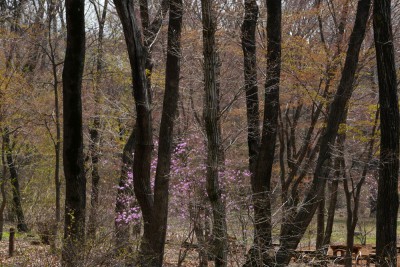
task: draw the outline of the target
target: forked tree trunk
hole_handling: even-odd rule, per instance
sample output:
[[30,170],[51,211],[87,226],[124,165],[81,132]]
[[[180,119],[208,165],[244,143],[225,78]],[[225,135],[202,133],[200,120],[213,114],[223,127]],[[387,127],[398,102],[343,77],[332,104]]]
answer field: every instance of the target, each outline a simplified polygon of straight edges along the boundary
[[397,266],[397,251],[396,247],[397,239],[398,190],[399,148],[399,114],[397,90],[397,81],[393,42],[393,37],[391,21],[391,0],[374,0],[374,6],[373,23],[379,86],[379,95],[381,130],[380,159],[380,165],[378,187],[376,231],[376,241],[378,262],[379,266]]
[[85,240],[86,184],[86,180],[84,167],[83,144],[82,113],[82,108],[81,93],[85,54],[85,21],[84,17],[85,7],[85,0],[66,0],[65,5],[66,9],[67,27],[67,44],[65,56],[63,74],[63,154],[64,174],[66,183],[65,192],[65,209],[64,240],[62,252],[62,261],[64,266],[77,266],[81,264],[82,260]]
[[152,123],[150,102],[150,98],[147,86],[147,81],[145,72],[146,50],[142,42],[142,37],[135,15],[134,5],[132,0],[114,0],[115,6],[122,24],[130,62],[132,74],[133,88],[133,94],[135,99],[136,115],[136,119],[135,136],[136,140],[134,149],[135,153],[133,161],[133,173],[134,191],[142,212],[144,227],[144,233],[142,237],[140,256],[140,264],[144,266],[154,260],[154,252],[151,246],[151,225],[153,214],[152,214],[154,203],[150,180],[151,154],[153,146],[152,135]]
[[222,144],[220,126],[220,121],[218,71],[218,57],[216,49],[215,33],[216,31],[216,15],[213,6],[213,0],[201,0],[202,15],[203,37],[204,73],[204,86],[205,90],[204,109],[205,128],[207,139],[207,151],[206,184],[208,197],[211,204],[213,216],[213,224],[212,228],[213,240],[213,247],[212,251],[215,257],[215,267],[227,266],[227,255],[228,251],[227,232],[225,205],[222,200],[219,173],[223,160],[223,156],[221,152]]
[[272,173],[272,168],[274,160],[276,139],[278,123],[279,105],[279,89],[281,66],[281,27],[282,7],[281,0],[276,1],[267,1],[267,75],[265,87],[264,120],[260,146],[257,159],[251,181],[252,184],[254,212],[254,241],[253,248],[249,251],[248,260],[244,266],[258,266],[271,264],[274,260],[269,257],[268,249],[272,246],[271,202],[270,197],[270,185]]
[[178,0],[170,0],[170,16],[168,32],[168,44],[164,102],[161,122],[158,159],[155,181],[154,198],[152,192],[150,182],[150,171],[152,144],[152,124],[150,102],[150,98],[145,71],[147,55],[146,50],[142,42],[142,37],[135,17],[133,2],[129,0],[114,0],[115,5],[123,26],[131,66],[136,107],[137,119],[135,154],[133,163],[134,190],[142,211],[144,222],[144,232],[141,247],[139,265],[144,266],[162,266],[166,232],[167,227],[169,176],[171,160],[173,127],[177,107],[180,69],[180,37],[182,22],[182,2]]

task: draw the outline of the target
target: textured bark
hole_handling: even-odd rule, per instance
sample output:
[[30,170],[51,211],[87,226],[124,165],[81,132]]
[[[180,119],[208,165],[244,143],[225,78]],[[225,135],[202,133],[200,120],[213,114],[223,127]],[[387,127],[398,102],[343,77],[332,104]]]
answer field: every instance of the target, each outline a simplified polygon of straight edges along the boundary
[[248,132],[247,135],[249,154],[249,169],[251,173],[254,173],[260,142],[260,134],[259,125],[260,121],[259,114],[259,101],[258,96],[257,73],[256,46],[256,37],[255,35],[258,17],[258,6],[256,0],[245,0],[245,11],[244,20],[241,28],[243,57],[244,61],[244,76],[246,96],[246,103],[247,125]]
[[391,0],[374,0],[374,6],[373,23],[379,86],[379,94],[381,133],[380,158],[380,165],[378,187],[376,234],[377,257],[379,266],[397,266],[397,252],[396,248],[397,236],[398,192],[399,144],[399,114],[397,90],[397,82],[393,42],[393,37],[391,21]]
[[279,109],[279,88],[281,65],[281,27],[282,5],[280,0],[276,1],[267,1],[267,75],[265,89],[264,117],[260,148],[252,177],[252,184],[254,212],[254,242],[253,247],[249,254],[246,266],[259,266],[269,264],[273,259],[268,258],[268,249],[272,243],[271,207],[270,198],[270,184],[275,151]]
[[203,37],[204,73],[204,86],[205,90],[204,109],[205,128],[207,139],[206,181],[207,193],[211,204],[213,216],[213,253],[215,257],[215,266],[227,266],[227,256],[228,250],[225,205],[222,200],[219,176],[219,171],[223,161],[223,157],[221,153],[222,144],[219,115],[220,115],[219,104],[218,63],[219,64],[216,48],[215,34],[216,30],[216,15],[213,9],[213,0],[201,0],[202,15]]
[[154,192],[154,205],[152,227],[152,246],[156,256],[153,266],[162,266],[167,227],[168,211],[168,200],[171,160],[171,156],[173,147],[173,138],[174,124],[177,112],[179,93],[180,70],[181,50],[181,42],[182,20],[183,11],[182,0],[170,0],[169,15],[167,51],[165,86],[165,90],[159,136],[158,158],[156,170]]
[[63,74],[63,154],[64,174],[66,183],[65,194],[65,210],[64,241],[62,253],[62,261],[65,266],[77,266],[82,259],[83,254],[82,251],[85,241],[86,184],[86,180],[84,167],[83,144],[82,117],[82,104],[81,97],[82,79],[85,55],[85,29],[84,10],[85,12],[84,0],[66,0],[67,38],[67,44],[64,65]]
[[21,197],[19,182],[19,176],[17,168],[13,154],[12,144],[10,138],[10,132],[8,128],[5,128],[3,135],[3,140],[5,148],[6,163],[10,173],[10,179],[12,188],[13,200],[14,209],[17,217],[17,227],[18,231],[23,232],[27,232],[28,228],[25,222],[25,218],[24,213],[22,208]]
[[134,95],[136,105],[137,119],[135,154],[133,162],[134,190],[143,214],[144,224],[144,232],[141,247],[139,263],[142,266],[162,266],[167,224],[168,206],[168,184],[171,160],[173,127],[177,106],[180,69],[180,37],[182,21],[182,3],[178,0],[170,1],[170,17],[168,35],[168,43],[165,90],[163,112],[160,130],[159,155],[156,172],[154,198],[150,187],[150,172],[152,141],[152,126],[148,80],[145,73],[148,56],[136,21],[134,17],[133,1],[122,1],[114,0],[115,5],[123,26],[132,72]]
[[95,238],[97,226],[97,213],[99,201],[99,190],[100,176],[99,171],[100,147],[101,135],[100,137],[101,125],[100,108],[101,100],[100,81],[103,69],[103,47],[104,27],[106,20],[108,0],[104,0],[103,9],[100,16],[100,10],[95,6],[99,27],[97,45],[96,72],[93,79],[94,87],[95,112],[92,125],[89,130],[89,150],[91,161],[91,178],[92,182],[90,208],[87,234],[89,238]]
[[142,212],[144,224],[144,233],[142,239],[140,255],[141,264],[145,267],[147,262],[154,260],[154,252],[151,246],[151,230],[152,214],[154,203],[150,180],[151,153],[153,148],[152,133],[152,125],[150,99],[145,71],[146,55],[146,50],[142,42],[142,37],[136,20],[134,16],[135,13],[133,1],[129,0],[113,0],[123,27],[132,72],[133,90],[133,95],[135,99],[136,113],[136,134],[135,153],[133,163],[134,191]]
[[279,265],[287,265],[290,260],[290,258],[305,232],[319,204],[322,190],[325,187],[326,177],[329,177],[331,156],[331,147],[334,143],[338,132],[339,125],[344,115],[346,107],[351,96],[355,79],[355,74],[357,67],[361,45],[364,39],[366,28],[371,2],[371,0],[360,0],[358,3],[356,17],[354,27],[350,37],[345,63],[339,85],[333,101],[330,107],[326,127],[321,138],[320,150],[314,175],[310,188],[302,204],[302,208],[298,210],[290,224],[284,224],[281,239],[281,246],[276,255],[276,260]]

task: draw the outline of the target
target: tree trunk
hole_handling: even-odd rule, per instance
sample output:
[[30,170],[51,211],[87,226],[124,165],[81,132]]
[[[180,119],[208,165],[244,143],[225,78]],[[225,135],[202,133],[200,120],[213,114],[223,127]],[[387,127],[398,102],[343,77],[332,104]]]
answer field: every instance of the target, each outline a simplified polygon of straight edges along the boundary
[[264,117],[261,144],[255,166],[254,172],[251,177],[252,179],[252,184],[254,212],[254,242],[253,247],[249,252],[248,260],[245,265],[248,266],[257,266],[269,264],[274,260],[268,257],[268,250],[272,244],[271,206],[270,199],[270,184],[274,159],[277,129],[278,125],[279,101],[279,89],[281,65],[281,21],[282,11],[281,0],[276,1],[267,1],[267,74],[265,90]]
[[150,179],[151,154],[153,146],[152,135],[152,125],[150,101],[150,97],[147,86],[147,81],[145,72],[146,52],[145,47],[143,46],[141,33],[135,17],[134,5],[132,0],[114,0],[115,6],[122,24],[132,72],[133,90],[133,94],[135,99],[136,113],[136,125],[135,129],[136,133],[135,153],[133,161],[133,173],[134,191],[142,212],[144,224],[144,233],[142,239],[140,255],[140,263],[144,266],[154,258],[154,252],[151,247],[151,228],[153,205],[153,196],[151,188]]
[[204,86],[205,90],[204,109],[205,128],[207,139],[207,161],[206,174],[207,193],[211,204],[213,216],[213,251],[215,258],[215,267],[227,266],[227,256],[228,252],[227,231],[225,205],[222,200],[220,183],[219,178],[219,172],[223,158],[221,151],[222,146],[220,124],[219,96],[218,71],[218,57],[216,49],[215,33],[216,29],[216,18],[212,0],[201,0],[202,15],[203,37],[204,73]]
[[2,143],[1,158],[2,166],[2,170],[0,183],[0,188],[2,200],[0,206],[0,240],[2,240],[4,227],[4,212],[7,202],[7,196],[5,188],[6,182],[6,169],[5,150],[5,145],[3,141]]
[[255,35],[258,17],[258,6],[256,0],[245,0],[245,12],[244,19],[241,30],[242,34],[242,45],[244,64],[244,76],[246,96],[247,125],[248,131],[247,137],[248,141],[249,159],[249,169],[251,173],[254,173],[259,148],[260,138],[259,121],[260,123],[259,112],[258,87],[257,76],[256,45],[256,37]]
[[321,138],[320,151],[318,158],[313,180],[301,207],[296,214],[293,221],[288,224],[284,223],[281,240],[281,246],[277,253],[276,259],[279,265],[287,265],[293,253],[305,232],[321,200],[315,197],[320,196],[326,182],[325,177],[329,177],[331,154],[331,147],[334,143],[336,138],[339,126],[352,93],[361,45],[364,39],[366,28],[371,2],[371,0],[360,0],[358,3],[356,17],[354,27],[350,37],[345,63],[337,92],[333,101],[330,107],[326,127]]
[[84,0],[66,0],[67,36],[67,44],[64,63],[63,76],[63,155],[64,173],[66,182],[64,240],[62,255],[63,266],[77,266],[82,259],[85,240],[85,222],[86,200],[86,180],[84,167],[83,144],[82,117],[82,108],[81,93],[85,54],[85,22],[84,15],[85,9]]
[[55,222],[53,226],[52,233],[51,250],[55,253],[57,245],[56,242],[58,234],[59,227],[61,222],[61,186],[60,175],[61,153],[61,129],[59,99],[59,92],[58,65],[56,61],[56,48],[52,41],[52,35],[57,33],[56,6],[56,0],[50,0],[48,14],[47,29],[48,33],[47,37],[50,51],[46,53],[50,60],[53,79],[54,109],[54,121],[56,129],[56,134],[55,139],[53,136],[49,127],[46,126],[50,134],[53,143],[55,155],[54,172],[55,198]]
[[325,188],[323,188],[321,195],[321,200],[318,206],[317,217],[317,230],[316,245],[316,249],[319,250],[323,248],[324,233],[325,227]]
[[22,208],[21,197],[19,182],[19,176],[15,162],[15,157],[14,159],[13,154],[12,146],[10,138],[10,130],[6,127],[3,134],[3,140],[5,147],[5,152],[7,165],[9,170],[13,196],[13,203],[17,218],[17,227],[18,231],[23,232],[27,232],[28,228],[25,222],[24,213]]
[[[98,17],[99,30],[98,35],[96,72],[93,79],[94,87],[95,112],[92,125],[89,130],[89,135],[90,139],[89,144],[89,151],[91,159],[91,174],[92,182],[90,208],[87,235],[88,233],[88,238],[94,239],[96,235],[97,223],[97,213],[99,201],[99,186],[100,178],[99,169],[100,147],[100,143],[101,135],[100,137],[101,120],[100,115],[101,93],[99,85],[103,69],[103,46],[104,28],[107,12],[108,0],[105,0],[101,17]],[[95,7],[98,13],[100,11]]]
[[335,178],[332,182],[329,192],[329,204],[326,222],[326,226],[324,236],[323,246],[326,247],[325,254],[327,251],[328,245],[330,244],[333,227],[336,208],[337,199],[338,191],[338,185],[339,183],[338,176],[335,175]]
[[182,19],[182,3],[178,0],[170,2],[170,17],[168,35],[168,45],[166,73],[166,87],[160,133],[159,151],[155,182],[154,199],[150,184],[150,171],[152,144],[152,126],[150,100],[145,68],[148,57],[146,49],[143,44],[140,31],[134,16],[134,9],[133,2],[129,0],[114,0],[115,5],[123,26],[125,38],[127,44],[129,57],[132,69],[132,74],[137,116],[137,122],[135,154],[133,162],[134,190],[142,211],[144,222],[144,233],[141,246],[140,266],[162,266],[167,224],[169,175],[171,160],[173,125],[177,108],[180,68],[180,38]]
[[379,266],[397,266],[397,251],[396,247],[397,239],[398,190],[399,147],[399,114],[397,90],[397,82],[393,42],[393,37],[391,21],[391,0],[374,0],[374,6],[373,23],[379,86],[379,93],[381,132],[380,159],[380,165],[378,187],[376,233],[377,257]]
[[170,0],[169,15],[167,53],[165,85],[165,90],[159,136],[158,158],[156,170],[154,192],[154,205],[152,227],[152,245],[156,258],[153,266],[162,266],[167,227],[168,211],[168,199],[171,161],[171,157],[173,146],[173,139],[174,123],[176,118],[179,95],[180,69],[181,49],[181,41],[182,19],[183,11],[182,0]]

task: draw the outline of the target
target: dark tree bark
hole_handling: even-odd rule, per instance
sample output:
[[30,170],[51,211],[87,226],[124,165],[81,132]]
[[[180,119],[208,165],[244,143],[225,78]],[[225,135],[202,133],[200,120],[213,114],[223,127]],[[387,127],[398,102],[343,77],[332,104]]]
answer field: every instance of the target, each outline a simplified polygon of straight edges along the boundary
[[5,150],[6,161],[10,174],[10,179],[12,188],[13,200],[14,209],[16,213],[17,219],[17,227],[18,231],[23,232],[27,232],[28,228],[25,222],[25,218],[24,213],[22,208],[20,188],[19,181],[19,176],[16,164],[15,163],[15,159],[13,155],[13,147],[11,143],[10,136],[10,130],[6,127],[3,134],[3,139]]
[[92,124],[89,130],[90,143],[89,144],[89,150],[91,161],[91,178],[92,182],[90,208],[88,226],[87,234],[89,238],[95,238],[97,226],[97,212],[99,201],[99,190],[100,176],[99,172],[100,146],[101,135],[100,137],[101,126],[100,107],[101,100],[100,81],[103,69],[103,48],[104,28],[106,20],[108,0],[104,0],[102,13],[96,5],[95,7],[96,14],[99,27],[97,45],[96,72],[93,79],[94,87],[94,97],[96,108]]
[[324,233],[325,227],[325,187],[322,189],[321,200],[317,209],[317,228],[316,245],[316,249],[319,250],[323,248]]
[[373,23],[379,86],[379,94],[381,133],[380,156],[380,163],[378,187],[376,233],[376,241],[378,262],[379,266],[397,266],[397,252],[396,248],[397,236],[398,192],[399,145],[399,114],[397,90],[397,82],[393,42],[393,37],[391,21],[391,0],[374,0],[374,6]]
[[323,246],[326,247],[325,252],[326,254],[328,246],[330,244],[334,221],[336,208],[337,201],[338,189],[339,182],[338,175],[340,175],[340,173],[337,174],[332,182],[333,183],[329,186],[329,203],[326,221],[326,225],[324,235]]
[[63,73],[63,155],[64,173],[66,182],[65,195],[65,210],[64,241],[62,253],[62,258],[64,266],[77,266],[83,255],[82,251],[85,241],[85,222],[86,200],[86,180],[84,167],[83,144],[82,117],[82,106],[81,95],[82,79],[85,55],[85,29],[84,10],[85,12],[84,0],[66,0],[67,42]]
[[143,214],[144,224],[144,232],[141,247],[140,266],[162,266],[166,232],[167,227],[169,176],[171,160],[173,126],[177,108],[180,68],[180,41],[182,21],[182,2],[178,0],[170,0],[170,16],[168,34],[168,44],[164,103],[160,129],[159,150],[155,181],[154,198],[150,187],[150,172],[152,141],[152,125],[150,105],[150,98],[145,71],[147,56],[146,50],[142,42],[142,37],[134,16],[133,1],[115,1],[115,5],[123,26],[125,38],[127,44],[129,57],[132,69],[132,74],[137,116],[137,122],[135,153],[133,162],[134,190]]
[[215,35],[216,29],[216,17],[212,0],[201,0],[202,15],[203,35],[204,76],[204,86],[205,90],[204,109],[205,128],[207,137],[206,184],[208,197],[210,201],[213,215],[213,253],[215,257],[215,266],[227,266],[227,255],[228,251],[226,218],[225,209],[225,205],[222,200],[220,183],[219,178],[219,171],[223,161],[223,156],[221,152],[222,144],[221,134],[219,98],[218,67],[219,62],[216,47]]
[[318,158],[313,180],[304,200],[302,206],[295,215],[293,220],[289,223],[285,223],[282,227],[281,246],[276,255],[276,260],[279,265],[287,265],[290,260],[292,254],[305,232],[319,204],[322,190],[325,186],[326,182],[326,177],[329,177],[331,156],[331,148],[335,141],[338,131],[339,125],[344,115],[346,107],[351,96],[355,79],[355,74],[357,67],[361,45],[364,39],[369,12],[371,4],[371,0],[360,0],[358,3],[356,17],[354,27],[350,37],[345,63],[339,85],[333,101],[330,107],[326,127],[321,138],[320,151]]
[[135,99],[136,113],[136,122],[135,133],[131,133],[131,135],[135,134],[136,143],[135,144],[135,153],[133,162],[134,191],[142,211],[144,226],[144,232],[141,245],[141,262],[143,266],[153,258],[154,261],[154,252],[151,248],[151,228],[153,204],[154,203],[150,180],[151,153],[153,147],[152,134],[152,125],[150,99],[145,71],[146,51],[142,41],[142,36],[139,29],[138,24],[134,16],[135,13],[133,1],[129,0],[114,0],[117,12],[122,24],[132,72],[133,90],[133,94]]
[[152,266],[161,266],[163,261],[165,240],[166,238],[168,211],[168,198],[171,162],[171,157],[173,146],[173,138],[174,124],[177,112],[179,93],[180,70],[181,50],[181,42],[182,20],[183,11],[182,0],[170,0],[169,15],[167,52],[165,88],[162,113],[159,136],[158,158],[155,178],[154,195],[154,204],[152,228],[152,245],[157,257]]
[[270,184],[274,159],[277,130],[278,125],[279,103],[279,89],[281,66],[281,27],[282,7],[281,0],[276,1],[267,1],[267,75],[265,87],[264,119],[261,140],[261,144],[251,181],[252,185],[254,210],[254,241],[253,248],[250,250],[246,266],[257,266],[268,265],[273,259],[268,258],[268,249],[272,244],[271,206],[270,197]]
[[249,169],[251,173],[254,173],[259,148],[260,138],[260,134],[259,125],[260,121],[259,114],[259,104],[258,95],[257,74],[256,47],[256,36],[255,36],[258,17],[258,6],[255,0],[245,0],[245,11],[244,20],[241,28],[243,57],[244,61],[244,76],[246,96],[246,106],[248,135],[247,135],[249,154]]

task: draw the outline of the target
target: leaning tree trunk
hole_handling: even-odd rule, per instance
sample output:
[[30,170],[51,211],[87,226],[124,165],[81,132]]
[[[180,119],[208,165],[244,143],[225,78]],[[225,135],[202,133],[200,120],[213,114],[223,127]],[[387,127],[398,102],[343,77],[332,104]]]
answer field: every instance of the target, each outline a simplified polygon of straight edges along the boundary
[[281,246],[276,255],[276,260],[279,265],[287,265],[293,253],[304,234],[320,202],[318,198],[321,194],[322,190],[325,186],[326,181],[325,177],[329,177],[331,156],[331,150],[337,136],[339,125],[344,115],[346,107],[353,91],[356,70],[358,65],[359,53],[365,35],[367,22],[371,4],[371,0],[360,0],[358,3],[356,16],[353,30],[350,37],[349,44],[339,86],[329,110],[326,127],[321,138],[320,150],[314,175],[310,188],[303,201],[301,209],[299,209],[294,218],[289,224],[285,223],[282,227]]
[[3,139],[5,150],[6,162],[9,170],[13,196],[13,203],[17,218],[17,230],[23,232],[27,232],[28,228],[25,222],[24,212],[22,208],[20,188],[19,181],[19,176],[16,164],[15,163],[15,159],[13,155],[12,147],[10,139],[10,133],[8,128],[6,127],[3,134]]
[[85,5],[84,0],[66,0],[65,4],[66,8],[67,26],[67,45],[66,49],[63,73],[63,154],[64,175],[66,183],[65,192],[65,209],[64,240],[62,254],[62,261],[65,266],[75,266],[79,265],[82,259],[85,240],[86,183],[84,166],[83,145],[82,116],[82,105],[81,96],[82,78],[84,66],[85,52],[85,22],[84,17]]
[[379,266],[397,266],[397,252],[396,248],[397,238],[398,191],[399,146],[399,114],[397,90],[397,82],[391,21],[391,0],[374,0],[374,8],[373,23],[379,86],[379,93],[381,132],[380,157],[380,165],[378,187],[376,231],[376,241],[378,262]]

